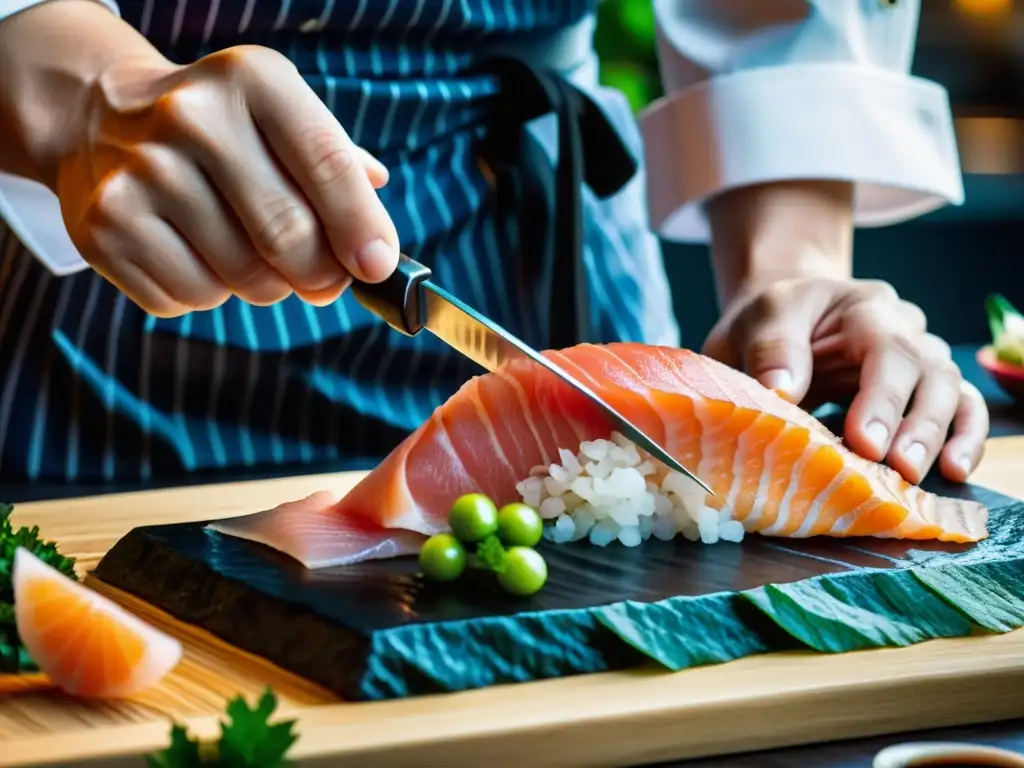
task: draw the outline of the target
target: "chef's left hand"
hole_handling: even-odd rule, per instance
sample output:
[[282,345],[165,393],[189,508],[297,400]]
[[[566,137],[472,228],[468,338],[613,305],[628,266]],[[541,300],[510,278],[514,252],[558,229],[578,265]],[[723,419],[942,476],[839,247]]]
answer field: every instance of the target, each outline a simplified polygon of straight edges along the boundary
[[940,471],[947,479],[963,482],[980,461],[989,427],[987,408],[979,391],[964,379],[951,357],[950,348],[941,338],[927,332],[925,316],[918,307],[901,299],[891,285],[883,282],[815,275],[776,279],[744,287],[729,300],[722,317],[705,342],[704,353],[749,373],[767,387],[781,391],[790,399],[810,409],[822,403],[852,401],[845,424],[845,441],[854,451],[876,462],[884,459],[910,482],[918,483],[938,458]]

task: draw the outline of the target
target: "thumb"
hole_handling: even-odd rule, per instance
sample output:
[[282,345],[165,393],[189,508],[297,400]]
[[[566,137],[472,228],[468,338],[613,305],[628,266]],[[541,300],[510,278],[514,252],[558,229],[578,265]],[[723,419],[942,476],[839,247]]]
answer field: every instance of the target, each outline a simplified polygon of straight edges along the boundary
[[750,316],[744,324],[738,346],[742,350],[744,370],[767,388],[777,391],[780,395],[795,403],[802,401],[810,386],[813,363],[811,344],[813,324],[810,314],[795,307],[782,307],[768,312],[763,311]]

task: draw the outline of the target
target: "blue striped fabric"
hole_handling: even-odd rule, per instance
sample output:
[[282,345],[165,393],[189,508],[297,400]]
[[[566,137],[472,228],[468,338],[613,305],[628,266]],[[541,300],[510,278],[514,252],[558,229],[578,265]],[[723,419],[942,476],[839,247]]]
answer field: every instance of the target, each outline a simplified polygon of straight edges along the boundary
[[[92,272],[54,279],[0,224],[0,477],[78,480],[151,478],[199,469],[233,468],[346,459],[357,465],[378,459],[478,370],[424,333],[412,340],[391,331],[347,296],[329,308],[313,308],[293,298],[273,307],[255,308],[233,299],[217,310],[165,321],[147,316]],[[356,140],[382,159],[393,174],[381,196],[396,223],[404,252],[432,267],[439,282],[529,342],[543,346],[549,326],[542,288],[523,277],[532,254],[518,250],[517,199],[500,203],[478,168],[474,146],[481,136],[494,81],[468,71],[490,47],[524,36],[548,34],[591,15],[595,0],[122,0],[122,15],[175,61],[188,62],[208,52],[241,43],[265,44],[285,52]],[[605,201],[585,192],[585,250],[594,327],[601,341],[636,340],[674,345],[678,337],[657,242],[647,229],[642,174]],[[622,95],[590,84],[588,90],[639,154],[639,134]],[[539,121],[537,137],[550,144],[555,125]]]

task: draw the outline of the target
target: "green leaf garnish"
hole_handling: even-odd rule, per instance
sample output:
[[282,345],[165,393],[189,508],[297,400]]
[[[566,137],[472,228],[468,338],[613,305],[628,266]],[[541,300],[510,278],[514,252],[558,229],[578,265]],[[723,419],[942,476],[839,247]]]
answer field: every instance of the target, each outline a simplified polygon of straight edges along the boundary
[[74,571],[74,559],[61,555],[55,543],[40,539],[38,527],[14,529],[11,519],[13,505],[0,503],[0,673],[14,673],[34,671],[38,668],[30,658],[17,633],[14,620],[14,599],[12,577],[14,554],[19,547],[23,547],[42,561],[70,578],[77,578]]
[[182,768],[203,764],[199,742],[191,739],[183,726],[174,723],[171,730],[171,741],[169,746],[164,750],[147,758],[147,765],[151,768]]
[[476,552],[476,559],[480,566],[496,573],[502,573],[505,567],[506,557],[506,551],[500,540],[497,536],[493,535],[485,538],[478,545]]
[[298,737],[292,732],[295,721],[287,721],[273,725],[269,725],[269,719],[278,704],[274,695],[268,688],[263,694],[254,709],[250,710],[243,698],[239,697],[228,703],[227,711],[232,723],[223,725],[220,746],[220,763],[227,768],[246,768],[251,765],[272,768],[284,764],[284,756]]
[[999,294],[990,294],[985,301],[986,313],[993,341],[997,343],[1005,331],[1005,322],[1007,317],[1012,316],[1020,317],[1020,313],[1006,298]]
[[216,744],[203,744],[191,738],[184,727],[176,724],[171,729],[171,744],[164,750],[148,758],[150,768],[184,768],[194,766],[213,766],[217,768],[274,768],[285,765],[285,755],[297,738],[293,731],[295,720],[270,725],[270,718],[278,705],[274,692],[267,688],[252,710],[241,696],[228,702],[226,709],[227,722],[221,722],[221,738]]
[[1019,330],[1013,333],[1009,332],[1007,326],[1011,323],[1018,327],[1024,327],[1024,316],[1004,297],[998,294],[992,294],[986,298],[985,305],[987,318],[992,336],[994,349],[998,359],[1004,362],[1017,365],[1024,365],[1024,345],[1021,341]]

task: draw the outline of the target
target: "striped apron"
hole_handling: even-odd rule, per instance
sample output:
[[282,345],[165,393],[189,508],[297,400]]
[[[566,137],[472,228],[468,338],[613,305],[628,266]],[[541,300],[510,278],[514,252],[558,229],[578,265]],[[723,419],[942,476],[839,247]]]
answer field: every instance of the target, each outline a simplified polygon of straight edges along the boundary
[[[642,169],[616,192],[573,160],[573,172],[561,172],[574,132],[558,129],[566,121],[539,109],[517,109],[529,124],[527,145],[503,150],[494,135],[495,117],[522,106],[502,93],[551,89],[554,80],[508,67],[496,73],[487,62],[508,54],[559,72],[586,94],[582,112],[594,104],[637,160],[641,156],[640,136],[624,97],[596,83],[597,66],[590,43],[595,0],[121,0],[122,15],[172,60],[185,63],[213,51],[241,43],[269,46],[286,54],[355,139],[389,166],[392,178],[380,194],[397,227],[404,252],[430,266],[442,285],[536,347],[573,337],[602,342],[625,340],[674,345],[679,339],[657,241],[648,230]],[[256,308],[234,299],[217,309],[168,320],[149,317],[92,271],[55,278],[0,223],[0,480],[68,481],[167,479],[189,472],[330,462],[335,466],[364,467],[379,459],[479,370],[426,333],[410,339],[389,329],[347,295],[327,308],[314,308],[293,297],[273,307]],[[552,316],[560,278],[573,284],[579,319]],[[564,89],[548,94],[548,106],[581,107]],[[589,181],[570,205],[564,192],[582,177]],[[564,248],[579,250],[579,264],[565,267]],[[558,157],[559,172],[535,172]]]

